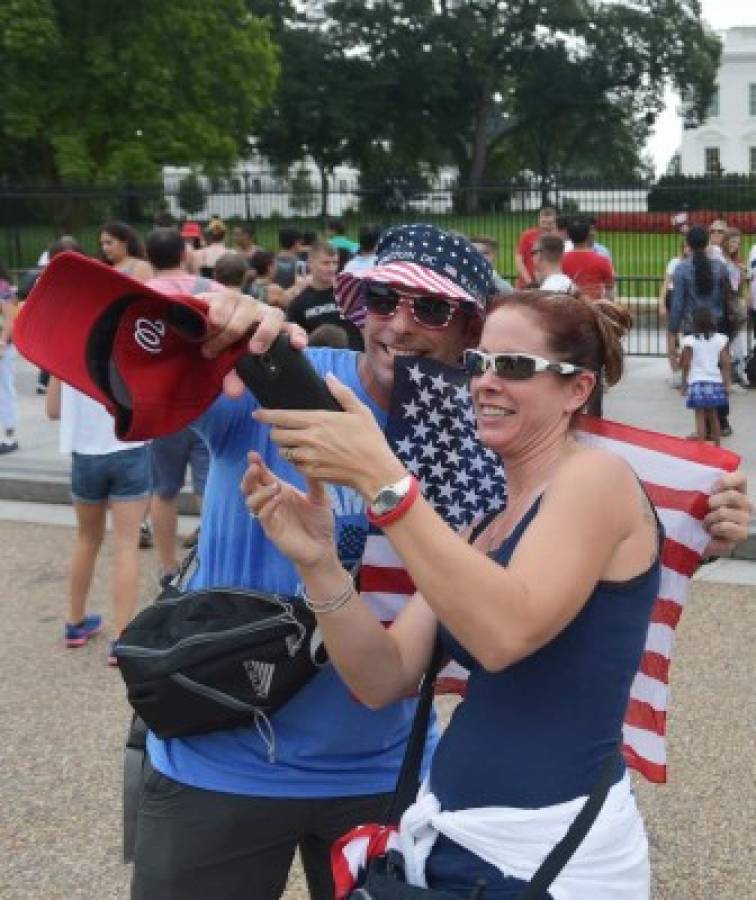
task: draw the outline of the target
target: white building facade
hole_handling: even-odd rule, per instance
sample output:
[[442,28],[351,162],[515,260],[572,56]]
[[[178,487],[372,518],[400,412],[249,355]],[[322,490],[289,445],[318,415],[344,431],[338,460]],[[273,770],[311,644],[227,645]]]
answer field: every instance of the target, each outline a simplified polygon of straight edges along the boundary
[[756,27],[738,27],[725,31],[721,64],[717,77],[717,86],[707,119],[700,127],[684,130],[679,155],[679,171],[685,175],[756,174]]

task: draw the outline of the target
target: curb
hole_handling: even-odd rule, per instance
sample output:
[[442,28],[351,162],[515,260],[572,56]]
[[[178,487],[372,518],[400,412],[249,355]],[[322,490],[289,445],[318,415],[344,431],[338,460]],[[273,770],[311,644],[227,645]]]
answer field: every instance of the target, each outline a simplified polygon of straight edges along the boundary
[[[43,479],[30,477],[16,476],[0,476],[0,500],[71,506],[70,483],[67,478],[48,477]],[[188,489],[183,489],[178,498],[178,515],[197,515],[196,504],[192,493]]]

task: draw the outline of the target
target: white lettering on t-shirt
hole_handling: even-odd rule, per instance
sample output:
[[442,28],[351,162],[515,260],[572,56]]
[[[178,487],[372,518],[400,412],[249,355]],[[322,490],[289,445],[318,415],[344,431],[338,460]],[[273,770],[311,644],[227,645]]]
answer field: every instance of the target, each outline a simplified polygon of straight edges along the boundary
[[352,488],[344,486],[328,484],[327,488],[334,512],[337,517],[352,515],[361,515],[365,509],[365,502],[361,495]]

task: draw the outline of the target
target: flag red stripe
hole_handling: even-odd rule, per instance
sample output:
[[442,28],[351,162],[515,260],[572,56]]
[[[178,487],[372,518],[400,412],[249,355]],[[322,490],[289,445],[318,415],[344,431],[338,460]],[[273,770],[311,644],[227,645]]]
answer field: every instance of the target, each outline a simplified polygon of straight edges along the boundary
[[653,783],[666,783],[667,779],[667,766],[655,763],[641,756],[628,744],[623,744],[623,753],[627,766],[634,769],[644,776],[647,780]]
[[700,442],[688,440],[610,421],[587,416],[580,416],[577,425],[578,430],[641,447],[714,468],[730,471],[736,470],[740,462],[740,457],[735,453]]
[[701,554],[672,539],[667,537],[664,542],[662,554],[662,564],[668,568],[678,573],[688,577],[692,576],[698,568],[701,560]]
[[666,729],[666,712],[657,710],[649,704],[631,697],[629,701],[624,720],[627,725],[653,732],[660,736],[664,736]]
[[375,592],[384,592],[411,595],[415,592],[415,586],[405,569],[400,568],[366,565],[360,567],[360,591]]
[[644,486],[653,504],[659,509],[670,509],[686,513],[700,520],[704,518],[708,511],[709,496],[703,492],[680,490],[644,481]]
[[639,667],[640,672],[649,677],[668,685],[669,679],[670,659],[661,654],[650,651],[645,651],[642,655]]
[[434,690],[435,694],[456,694],[464,698],[466,693],[467,683],[467,679],[463,678],[443,676],[438,678]]
[[682,613],[683,607],[678,601],[661,597],[656,600],[652,611],[651,620],[652,623],[666,625],[673,629],[676,628]]

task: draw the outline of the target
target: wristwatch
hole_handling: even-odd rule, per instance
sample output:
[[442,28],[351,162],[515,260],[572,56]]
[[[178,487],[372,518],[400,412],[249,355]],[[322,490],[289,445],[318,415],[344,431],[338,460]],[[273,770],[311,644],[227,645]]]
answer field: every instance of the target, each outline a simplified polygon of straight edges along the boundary
[[410,492],[412,485],[412,476],[408,474],[395,483],[384,486],[378,493],[373,501],[368,507],[369,514],[374,517],[382,517],[394,511]]

